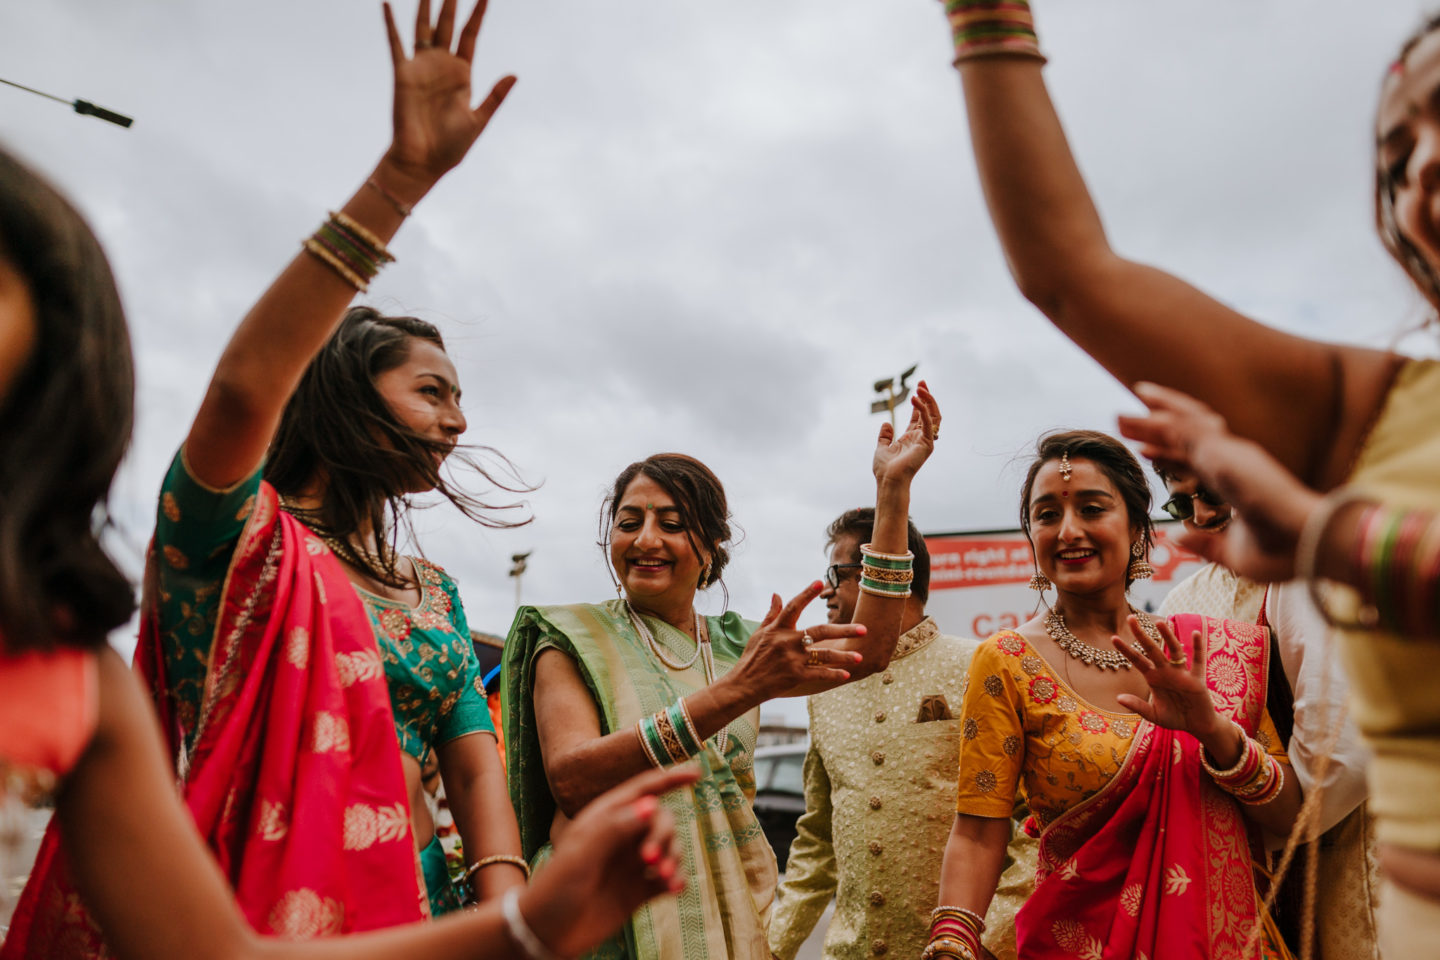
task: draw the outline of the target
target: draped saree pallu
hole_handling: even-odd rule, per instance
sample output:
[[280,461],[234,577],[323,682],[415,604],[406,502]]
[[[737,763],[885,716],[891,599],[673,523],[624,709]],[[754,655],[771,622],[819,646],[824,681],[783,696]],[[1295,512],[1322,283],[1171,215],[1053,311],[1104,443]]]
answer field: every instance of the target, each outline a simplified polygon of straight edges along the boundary
[[[201,834],[232,886],[245,918],[258,932],[295,940],[391,926],[421,919],[429,912],[419,877],[406,790],[381,661],[365,611],[339,564],[320,539],[279,507],[275,489],[262,483],[227,572],[193,749],[184,754],[182,733],[169,706],[155,610],[153,555],[147,573],[147,599],[136,661],[151,690],[172,750],[179,760],[183,797]],[[72,886],[56,828],[52,822],[1,957],[107,957],[103,940]]]
[[[1243,952],[1259,911],[1249,849],[1247,827],[1237,803],[1212,783],[1201,767],[1199,742],[1191,735],[1142,722],[1118,774],[1103,790],[1057,818],[1041,833],[1036,890],[1016,917],[1019,955],[1036,960],[1201,960],[1254,960],[1262,955],[1258,946],[1249,957]],[[1264,709],[1268,647],[1262,627],[1183,614],[1171,620],[1181,640],[1200,629],[1208,650],[1206,681],[1221,714],[1236,721],[1254,737]]]
[[[712,736],[697,760],[703,775],[693,787],[675,791],[661,800],[674,815],[687,886],[680,895],[655,899],[637,912],[618,937],[587,956],[593,958],[768,960],[767,923],[778,879],[775,858],[751,807],[755,789],[752,765],[758,718],[754,712],[731,723],[727,756],[722,759]],[[548,857],[550,836],[557,808],[548,786],[538,741],[533,698],[533,665],[537,653],[552,646],[575,660],[601,714],[602,734],[633,729],[635,722],[706,685],[700,663],[685,671],[668,671],[636,634],[621,600],[602,604],[520,609],[505,647],[505,730],[511,798],[517,813],[525,855],[539,866]],[[755,626],[731,613],[707,619],[717,667],[722,671],[737,660]],[[677,632],[657,619],[646,618],[658,639],[679,641]]]

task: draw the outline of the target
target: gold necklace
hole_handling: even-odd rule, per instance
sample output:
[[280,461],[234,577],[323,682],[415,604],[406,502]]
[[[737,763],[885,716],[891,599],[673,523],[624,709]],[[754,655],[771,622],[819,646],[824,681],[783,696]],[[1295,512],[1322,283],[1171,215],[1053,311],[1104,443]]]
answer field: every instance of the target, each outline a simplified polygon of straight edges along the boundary
[[336,556],[364,570],[385,569],[388,565],[382,548],[382,553],[377,553],[365,548],[324,533],[322,528],[315,522],[319,519],[319,510],[301,506],[297,501],[287,495],[281,495],[279,501],[282,508],[306,524],[310,531],[329,547]]
[[[1060,610],[1056,608],[1050,611],[1043,622],[1046,632],[1066,654],[1079,660],[1088,666],[1097,666],[1103,669],[1130,669],[1133,664],[1118,650],[1106,650],[1092,645],[1078,638],[1068,627]],[[1149,614],[1131,609],[1146,633],[1158,643],[1163,643],[1158,630]],[[1146,655],[1138,640],[1129,644],[1137,654]]]

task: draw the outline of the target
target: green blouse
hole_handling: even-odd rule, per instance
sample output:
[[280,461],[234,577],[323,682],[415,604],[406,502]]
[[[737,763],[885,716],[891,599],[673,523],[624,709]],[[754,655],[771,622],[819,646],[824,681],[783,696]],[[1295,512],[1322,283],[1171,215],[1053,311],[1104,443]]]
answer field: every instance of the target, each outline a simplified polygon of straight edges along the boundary
[[[250,514],[261,480],[261,468],[226,491],[209,488],[194,478],[185,462],[183,448],[175,457],[162,486],[155,538],[159,627],[169,694],[188,749],[192,744],[224,582],[236,543]],[[414,607],[355,588],[368,613],[383,660],[400,748],[422,762],[434,747],[474,732],[493,732],[479,666],[470,643],[468,626],[454,581],[437,565],[412,557],[420,581],[421,601]]]

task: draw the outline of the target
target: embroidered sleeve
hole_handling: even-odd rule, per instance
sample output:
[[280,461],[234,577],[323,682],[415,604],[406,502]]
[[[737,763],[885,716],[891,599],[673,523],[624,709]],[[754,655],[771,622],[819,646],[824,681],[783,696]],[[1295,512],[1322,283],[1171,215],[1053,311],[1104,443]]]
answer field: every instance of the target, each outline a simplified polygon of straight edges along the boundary
[[181,727],[188,733],[198,710],[225,577],[235,545],[252,510],[261,483],[261,468],[227,491],[208,488],[191,475],[181,449],[175,456],[160,490],[154,546],[158,588],[156,600],[168,691],[173,699]]
[[450,617],[454,630],[452,648],[456,656],[462,659],[461,677],[463,681],[459,689],[459,697],[448,710],[442,709],[437,732],[437,745],[476,732],[495,732],[484,688],[478,660],[474,653],[466,616],[454,582],[445,574],[442,584],[451,601]]
[[957,794],[957,811],[962,814],[1007,819],[1011,816],[1024,761],[1023,701],[1006,655],[999,646],[995,637],[979,646],[970,664],[963,701]]
[[1278,731],[1267,709],[1263,713],[1257,728],[1256,738],[1266,750],[1269,755],[1274,757],[1283,764],[1290,765],[1290,761]]

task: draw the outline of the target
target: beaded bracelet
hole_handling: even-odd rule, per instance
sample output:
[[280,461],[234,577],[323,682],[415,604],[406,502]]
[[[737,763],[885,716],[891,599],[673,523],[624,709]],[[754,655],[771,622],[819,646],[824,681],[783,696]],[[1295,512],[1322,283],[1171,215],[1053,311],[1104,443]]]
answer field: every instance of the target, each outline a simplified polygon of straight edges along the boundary
[[949,938],[940,938],[929,942],[922,952],[920,960],[932,960],[937,957],[947,957],[953,960],[977,960],[977,954],[971,947],[961,941]]
[[1025,57],[1044,63],[1046,59],[1040,50],[1029,3],[1024,0],[946,0],[946,14],[951,26],[955,52],[954,65],[959,66],[962,62],[982,57],[1001,55]]

